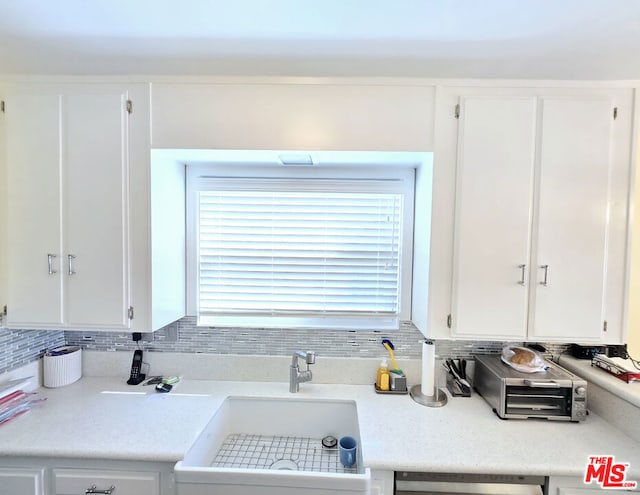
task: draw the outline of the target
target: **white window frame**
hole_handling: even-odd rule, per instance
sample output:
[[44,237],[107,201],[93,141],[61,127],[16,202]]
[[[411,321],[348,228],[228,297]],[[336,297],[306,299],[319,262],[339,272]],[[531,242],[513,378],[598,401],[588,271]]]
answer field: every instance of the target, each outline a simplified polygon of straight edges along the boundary
[[[389,184],[395,192],[401,191],[404,197],[400,262],[401,261],[399,300],[399,315],[394,318],[315,318],[311,325],[308,318],[298,321],[290,317],[269,317],[261,319],[260,324],[256,324],[255,317],[244,318],[240,316],[226,317],[216,317],[215,327],[265,328],[311,328],[387,330],[399,329],[400,321],[411,320],[411,312],[415,186],[415,169],[406,165],[362,166],[329,166],[297,167],[241,165],[234,163],[229,165],[187,164],[186,199],[186,218],[187,302],[187,315],[198,316],[198,272],[199,266],[197,253],[198,231],[198,192],[205,181],[215,182],[216,179],[231,179],[252,180],[265,190],[255,179],[271,179],[300,180],[317,179],[334,181],[336,185],[352,189],[351,183],[368,181],[370,189],[389,190]],[[215,326],[209,322],[200,324],[204,326]]]

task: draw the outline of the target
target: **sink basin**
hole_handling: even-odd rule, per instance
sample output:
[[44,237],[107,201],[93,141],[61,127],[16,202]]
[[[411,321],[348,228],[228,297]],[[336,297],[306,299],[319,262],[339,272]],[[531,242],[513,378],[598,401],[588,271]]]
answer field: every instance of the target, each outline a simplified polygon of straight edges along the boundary
[[356,405],[354,401],[338,400],[290,399],[231,396],[226,399],[180,462],[175,465],[176,494],[182,495],[218,494],[233,495],[306,495],[320,495],[338,493],[345,495],[364,495],[369,493],[370,471],[362,466],[362,449],[358,448],[356,465],[346,469],[340,464],[337,448],[324,448],[321,441],[327,437],[353,436],[361,446]]

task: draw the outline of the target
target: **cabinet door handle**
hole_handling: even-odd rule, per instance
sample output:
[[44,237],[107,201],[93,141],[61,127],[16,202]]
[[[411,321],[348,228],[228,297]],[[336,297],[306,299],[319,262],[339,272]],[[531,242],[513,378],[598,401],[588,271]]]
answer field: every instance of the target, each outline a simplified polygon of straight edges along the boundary
[[548,284],[548,281],[549,265],[540,265],[540,268],[544,270],[544,276],[543,281],[540,282],[540,285],[545,286],[549,285]]
[[92,485],[91,487],[86,490],[85,491],[85,495],[94,494],[111,495],[114,490],[115,490],[115,486],[112,485],[109,489],[103,490],[96,490],[96,485]]
[[53,269],[53,261],[57,256],[54,254],[49,253],[48,255],[47,253],[48,269],[48,275],[52,275],[58,272],[57,271]]
[[75,274],[77,274],[76,273],[73,268],[73,260],[77,257],[74,255],[70,254],[67,256],[68,260],[68,275],[71,276]]
[[519,281],[517,283],[520,285],[524,286],[525,284],[525,274],[526,266],[525,264],[521,264],[517,266],[521,271],[521,277]]

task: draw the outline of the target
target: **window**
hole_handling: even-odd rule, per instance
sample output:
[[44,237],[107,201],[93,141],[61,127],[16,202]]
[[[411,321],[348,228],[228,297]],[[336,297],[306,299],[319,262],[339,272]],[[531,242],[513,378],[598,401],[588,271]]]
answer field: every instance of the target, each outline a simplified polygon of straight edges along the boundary
[[241,327],[380,329],[398,328],[399,320],[410,317],[412,231],[413,215],[413,168],[336,168],[314,169],[281,168],[233,170],[191,165],[188,169],[188,217],[190,224],[188,243],[190,301],[201,325]]

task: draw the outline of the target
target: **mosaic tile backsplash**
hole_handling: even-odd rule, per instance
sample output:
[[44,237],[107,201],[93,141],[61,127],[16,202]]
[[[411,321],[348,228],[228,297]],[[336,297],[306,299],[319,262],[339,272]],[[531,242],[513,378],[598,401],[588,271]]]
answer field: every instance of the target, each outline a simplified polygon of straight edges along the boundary
[[[422,334],[411,324],[402,325],[399,331],[388,332],[359,330],[355,331],[336,330],[248,329],[208,327],[196,327],[196,317],[185,317],[152,334],[153,341],[141,343],[145,350],[159,352],[173,352],[254,355],[290,355],[294,350],[312,349],[325,356],[342,357],[373,357],[380,354],[381,340],[386,337],[393,341],[398,356],[408,358],[420,358],[421,348],[419,344]],[[136,348],[130,333],[115,333],[111,334],[82,332],[66,332],[67,342],[71,345],[81,345],[87,349],[108,351],[119,350],[132,350]]]
[[0,328],[0,374],[18,368],[38,359],[42,356],[45,350],[60,346],[65,344],[65,339],[64,332],[60,331],[34,330],[11,330]]
[[[251,329],[196,327],[196,317],[186,317],[152,334],[152,340],[141,344],[146,351],[223,354],[289,356],[294,350],[311,349],[325,356],[336,357],[370,358],[384,356],[386,352],[381,345],[381,340],[388,337],[394,344],[396,357],[400,359],[420,359],[422,351],[421,341],[425,338],[410,322],[403,323],[398,331],[291,330],[275,329]],[[68,345],[79,345],[87,349],[105,351],[133,350],[138,346],[132,340],[130,333],[113,333],[65,332],[65,337]],[[470,357],[477,354],[495,353],[501,351],[502,341],[458,341],[438,340],[436,344],[436,353],[441,357]],[[544,344],[550,354],[561,353],[567,346]]]
[[[315,330],[248,329],[197,327],[195,317],[185,317],[152,334],[144,334],[152,340],[139,342],[145,351],[220,354],[288,356],[295,350],[310,349],[329,357],[374,358],[385,356],[386,352],[381,345],[382,339],[389,338],[394,344],[396,357],[400,359],[421,359],[423,335],[409,322],[404,323],[398,331],[348,331],[332,330],[320,331]],[[0,373],[14,369],[39,359],[45,350],[62,345],[78,345],[88,350],[107,351],[130,351],[138,348],[130,333],[119,332],[111,333],[99,332],[14,330],[0,329]],[[436,344],[436,353],[439,357],[468,358],[474,355],[500,352],[503,341],[460,341],[438,340]],[[561,354],[568,346],[561,344],[543,344],[547,349],[547,356]]]

